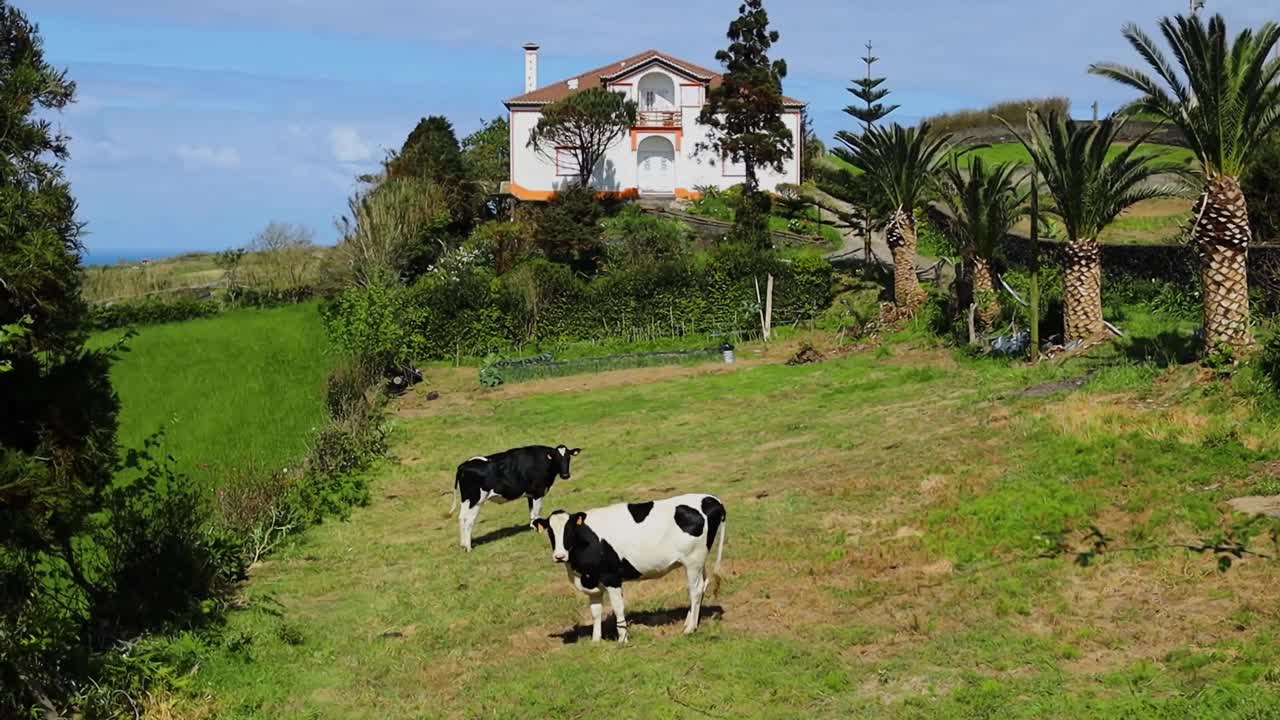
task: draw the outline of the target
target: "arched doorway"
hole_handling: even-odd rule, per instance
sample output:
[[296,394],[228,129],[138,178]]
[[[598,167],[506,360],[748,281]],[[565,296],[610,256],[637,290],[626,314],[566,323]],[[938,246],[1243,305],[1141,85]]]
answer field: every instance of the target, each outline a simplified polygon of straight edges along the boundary
[[639,143],[637,155],[638,171],[638,188],[641,193],[652,194],[673,194],[675,189],[675,153],[673,143],[663,136],[649,136]]
[[639,107],[641,111],[655,111],[670,112],[676,109],[675,85],[671,77],[665,73],[653,72],[641,78],[637,87]]

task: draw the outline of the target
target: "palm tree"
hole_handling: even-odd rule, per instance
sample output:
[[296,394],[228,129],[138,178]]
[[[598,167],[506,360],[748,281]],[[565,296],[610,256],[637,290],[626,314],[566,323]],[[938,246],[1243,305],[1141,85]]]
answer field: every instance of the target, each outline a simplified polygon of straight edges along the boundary
[[999,317],[1001,310],[996,293],[993,266],[994,256],[1001,242],[1024,213],[1024,202],[1029,194],[1018,189],[1020,166],[1016,163],[1003,163],[990,166],[980,157],[974,156],[967,171],[961,168],[959,155],[954,155],[950,163],[943,170],[939,181],[942,197],[952,216],[952,230],[962,247],[971,278],[977,319],[981,329],[989,329]]
[[897,124],[887,127],[872,127],[859,136],[843,130],[835,136],[848,147],[834,149],[836,155],[867,173],[880,188],[894,209],[889,218],[885,239],[892,251],[895,268],[894,288],[896,305],[913,311],[923,304],[926,296],[918,281],[915,266],[917,240],[914,210],[924,201],[926,191],[947,156],[951,135],[935,135],[927,122],[917,128],[905,128]]
[[1280,39],[1280,26],[1268,22],[1256,31],[1246,29],[1229,42],[1224,19],[1216,14],[1206,25],[1199,16],[1165,18],[1158,24],[1177,61],[1177,70],[1151,38],[1135,25],[1125,25],[1123,35],[1155,73],[1155,78],[1135,68],[1108,63],[1091,65],[1090,71],[1136,89],[1143,95],[1121,111],[1157,114],[1181,130],[1197,157],[1204,187],[1196,208],[1192,237],[1200,252],[1204,290],[1204,339],[1206,352],[1225,344],[1239,355],[1252,347],[1247,276],[1247,252],[1251,236],[1247,205],[1239,181],[1268,135],[1280,126],[1280,58],[1266,59]]
[[1055,110],[1044,115],[1038,110],[1027,115],[1028,134],[1018,136],[1029,152],[1053,201],[1048,211],[1061,219],[1066,235],[1065,258],[1065,342],[1093,340],[1105,334],[1101,297],[1101,253],[1098,237],[1124,210],[1141,201],[1173,194],[1170,187],[1152,185],[1151,180],[1160,171],[1147,156],[1138,152],[1146,136],[1122,149],[1108,160],[1108,154],[1126,122],[1111,116],[1097,123],[1075,123]]

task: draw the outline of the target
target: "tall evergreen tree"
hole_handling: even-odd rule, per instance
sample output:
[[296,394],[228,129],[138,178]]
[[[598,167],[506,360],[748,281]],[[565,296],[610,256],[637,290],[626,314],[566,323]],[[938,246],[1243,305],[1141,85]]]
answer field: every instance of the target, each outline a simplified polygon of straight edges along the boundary
[[[886,105],[881,103],[892,91],[882,87],[887,78],[873,76],[873,65],[880,60],[874,55],[872,42],[866,44],[866,55],[861,58],[866,66],[864,78],[852,80],[853,84],[848,90],[853,96],[863,102],[863,106],[851,105],[846,107],[844,112],[863,123],[863,133],[869,132],[874,125],[897,109],[899,105]],[[871,242],[871,216],[870,203],[862,203],[856,210],[856,231],[863,233],[865,261],[869,263],[872,255]]]
[[863,102],[864,106],[851,105],[845,108],[844,112],[864,123],[864,132],[868,130],[877,122],[883,119],[901,106],[895,104],[887,106],[880,102],[892,93],[889,89],[881,87],[887,78],[882,77],[873,77],[873,65],[880,60],[873,53],[873,46],[869,41],[866,45],[867,54],[862,59],[866,68],[864,78],[852,80],[853,86],[848,89],[850,93]]
[[76,641],[73,628],[58,636],[50,619],[64,613],[47,596],[51,576],[85,585],[72,539],[101,507],[103,489],[111,482],[116,461],[115,431],[118,402],[108,380],[110,354],[85,350],[88,307],[82,297],[79,261],[81,224],[75,220],[76,207],[60,163],[68,157],[68,139],[40,114],[59,111],[73,101],[75,84],[45,61],[37,29],[19,10],[0,0],[0,329],[0,368],[0,459],[0,715],[8,716],[32,700],[32,685],[56,673],[43,654]]
[[762,0],[747,0],[739,8],[739,17],[730,23],[727,35],[729,47],[716,53],[716,59],[726,67],[721,84],[709,90],[699,121],[711,129],[710,138],[702,147],[714,151],[728,162],[741,163],[745,170],[743,199],[735,217],[735,236],[739,241],[762,246],[769,245],[768,220],[768,197],[759,191],[758,169],[769,168],[782,173],[786,162],[795,155],[794,138],[782,118],[785,108],[781,83],[787,72],[785,60],[770,60],[768,52],[781,36],[769,28],[769,19]]

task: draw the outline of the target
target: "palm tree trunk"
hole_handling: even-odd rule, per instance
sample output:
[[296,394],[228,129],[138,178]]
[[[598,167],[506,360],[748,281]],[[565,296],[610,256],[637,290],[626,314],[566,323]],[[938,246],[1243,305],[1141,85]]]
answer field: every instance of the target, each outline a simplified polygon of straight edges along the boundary
[[1229,346],[1237,357],[1247,354],[1254,346],[1251,330],[1247,270],[1248,245],[1251,237],[1246,200],[1237,178],[1224,176],[1209,180],[1196,208],[1197,221],[1194,230],[1194,238],[1200,255],[1204,298],[1204,349],[1207,354],[1222,345]]
[[975,255],[970,260],[972,271],[972,278],[974,301],[977,306],[976,315],[981,330],[989,330],[998,319],[1001,311],[995,288],[994,277],[989,260]]
[[895,302],[899,307],[914,311],[924,304],[926,295],[917,278],[915,266],[917,239],[915,221],[912,215],[899,208],[890,220],[886,232],[886,240],[891,250],[895,266],[894,281]]
[[1064,307],[1065,323],[1064,334],[1065,342],[1086,341],[1104,333],[1101,293],[1102,270],[1101,265],[1101,249],[1095,240],[1076,240],[1067,244],[1064,251],[1066,265]]

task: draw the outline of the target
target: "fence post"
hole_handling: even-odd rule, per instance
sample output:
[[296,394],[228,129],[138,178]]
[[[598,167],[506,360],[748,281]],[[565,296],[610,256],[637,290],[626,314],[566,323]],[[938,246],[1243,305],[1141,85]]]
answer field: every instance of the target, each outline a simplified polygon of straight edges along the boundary
[[767,283],[765,307],[765,325],[764,336],[766,341],[771,340],[772,318],[773,298],[774,278],[772,274],[767,275]]
[[1038,363],[1040,359],[1040,334],[1039,330],[1040,306],[1039,217],[1038,174],[1038,166],[1033,166],[1031,181],[1031,225],[1030,234],[1031,252],[1029,313],[1030,359],[1032,363]]

